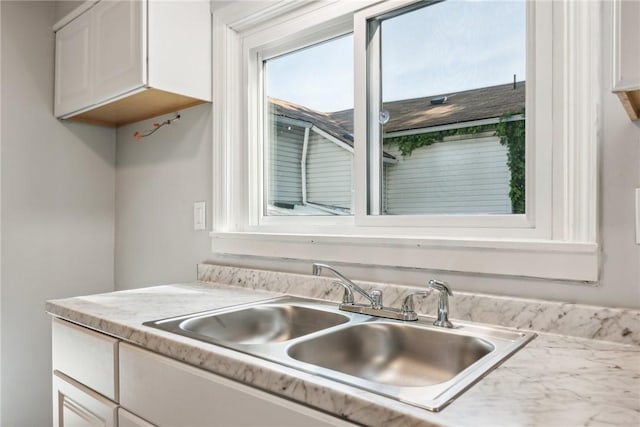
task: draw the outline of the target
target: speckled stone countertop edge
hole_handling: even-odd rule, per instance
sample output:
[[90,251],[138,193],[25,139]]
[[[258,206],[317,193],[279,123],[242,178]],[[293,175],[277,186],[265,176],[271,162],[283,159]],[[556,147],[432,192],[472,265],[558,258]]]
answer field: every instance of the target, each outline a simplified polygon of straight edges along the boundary
[[429,412],[394,400],[231,350],[143,326],[142,322],[183,314],[267,299],[281,294],[210,283],[193,283],[162,286],[47,302],[47,311],[54,315],[116,337],[152,351],[303,404],[359,424],[375,426],[479,426],[544,425],[548,426],[605,425],[613,420],[614,425],[632,425],[640,421],[640,347],[544,333],[457,399],[440,413]]

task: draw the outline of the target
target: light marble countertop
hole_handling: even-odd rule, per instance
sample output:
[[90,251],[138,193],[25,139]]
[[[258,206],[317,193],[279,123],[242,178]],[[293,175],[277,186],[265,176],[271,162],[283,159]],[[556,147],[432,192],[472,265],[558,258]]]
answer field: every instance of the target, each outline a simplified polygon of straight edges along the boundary
[[333,414],[359,424],[391,427],[428,426],[594,426],[599,425],[640,426],[640,346],[543,333],[439,413],[433,413],[398,402],[394,400],[231,350],[144,326],[146,321],[266,299],[282,294],[217,284],[200,282],[161,286],[50,301],[45,308],[51,314],[117,337],[150,350]]

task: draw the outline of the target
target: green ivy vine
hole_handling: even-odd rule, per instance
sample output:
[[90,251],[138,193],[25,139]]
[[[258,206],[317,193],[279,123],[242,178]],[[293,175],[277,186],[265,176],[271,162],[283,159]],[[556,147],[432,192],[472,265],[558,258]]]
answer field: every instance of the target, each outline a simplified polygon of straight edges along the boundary
[[509,195],[512,203],[512,213],[522,215],[525,211],[525,120],[509,120],[512,116],[520,114],[524,115],[524,110],[519,111],[506,113],[501,116],[499,123],[438,131],[419,134],[385,138],[384,144],[396,144],[404,157],[410,156],[415,149],[427,146],[444,141],[445,137],[460,135],[473,135],[486,132],[494,132],[494,136],[499,136],[501,144],[508,147],[507,160],[511,175]]
[[473,135],[484,132],[493,131],[497,128],[495,124],[484,125],[430,132],[426,133],[385,138],[384,144],[397,144],[402,156],[406,157],[411,155],[414,150],[425,146],[429,146],[435,143],[443,142],[445,137],[460,135]]
[[525,208],[525,120],[507,120],[515,114],[522,114],[524,117],[524,110],[513,113],[507,113],[502,115],[499,122],[496,127],[495,135],[499,137],[502,145],[506,145],[508,149],[507,156],[507,161],[511,176],[509,193],[512,204],[512,212],[515,214],[525,214]]

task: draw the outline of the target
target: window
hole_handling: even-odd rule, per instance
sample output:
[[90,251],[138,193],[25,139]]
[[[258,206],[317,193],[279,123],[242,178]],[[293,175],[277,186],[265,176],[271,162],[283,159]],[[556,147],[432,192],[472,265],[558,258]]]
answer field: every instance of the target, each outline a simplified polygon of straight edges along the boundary
[[415,8],[414,4],[390,15],[369,19],[367,37],[371,39],[368,68],[377,67],[381,73],[369,84],[369,116],[378,120],[370,120],[370,153],[383,161],[370,176],[369,213],[381,215],[460,214],[525,214],[525,170],[526,4],[524,0],[505,2],[477,2],[449,0]]
[[[368,69],[380,68],[380,74],[371,79],[369,91],[370,116],[374,117],[368,138],[370,156],[380,165],[371,168],[368,213],[376,215],[525,214],[525,143],[526,9],[524,0],[508,2],[476,2],[449,0],[431,4],[412,5],[391,15],[369,20],[367,37],[377,42],[369,45]],[[264,137],[264,215],[353,215],[353,192],[364,190],[354,188],[353,174],[354,144],[353,36],[349,34],[263,60],[265,116]]]
[[[551,141],[535,137],[552,123],[548,112],[542,112],[532,124],[525,121],[525,110],[550,92],[550,83],[534,71],[533,50],[543,42],[530,27],[529,17],[537,12],[524,1],[502,2],[477,2],[461,0],[450,0],[442,2],[381,3],[355,14],[356,49],[356,76],[363,76],[367,86],[356,92],[355,129],[356,141],[368,141],[359,157],[366,174],[359,186],[366,189],[366,199],[360,202],[357,224],[370,227],[421,228],[423,234],[434,236],[543,238],[551,235],[550,207],[545,202],[551,199],[551,189],[536,182],[538,161],[551,161]],[[538,58],[547,62],[549,50]],[[529,73],[532,84],[526,85]]]
[[[599,8],[583,2],[479,2],[460,0],[423,2],[402,1],[345,2],[277,2],[265,12],[247,11],[236,5],[213,14],[217,33],[214,126],[214,201],[213,250],[217,252],[552,278],[589,281],[597,278],[595,155],[597,144],[598,57],[589,46],[597,41]],[[339,71],[325,71],[337,63]],[[330,74],[330,85],[321,82]],[[578,14],[592,19],[574,19]]]
[[353,45],[353,36],[349,34],[263,61],[264,82],[263,87],[265,108],[264,129],[265,177],[263,190],[266,194],[265,200],[264,215],[348,215],[352,214],[353,170]]

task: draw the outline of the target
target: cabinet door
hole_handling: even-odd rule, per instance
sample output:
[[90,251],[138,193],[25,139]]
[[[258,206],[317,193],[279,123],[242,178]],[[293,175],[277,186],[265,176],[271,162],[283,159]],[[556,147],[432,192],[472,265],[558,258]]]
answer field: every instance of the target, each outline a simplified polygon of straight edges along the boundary
[[55,115],[59,117],[89,105],[92,99],[91,87],[92,83],[91,46],[91,13],[85,13],[71,22],[56,33],[55,88],[55,100],[54,105]]
[[101,1],[92,10],[94,16],[93,20],[94,36],[92,45],[95,61],[94,99],[97,103],[123,94],[144,85],[146,78],[146,24],[145,1]]
[[636,90],[640,89],[640,26],[638,25],[640,21],[640,2],[629,0],[616,0],[614,3],[614,40],[613,53],[614,65],[613,69],[614,81],[614,91],[627,90]]
[[53,377],[53,427],[117,427],[117,405],[100,395],[55,371]]
[[120,360],[120,404],[128,410],[161,427],[168,426],[188,426],[193,427],[217,425],[217,426],[252,427],[258,426],[301,427],[354,426],[349,423],[299,404],[286,400],[242,384],[127,344],[121,344],[119,348]]

